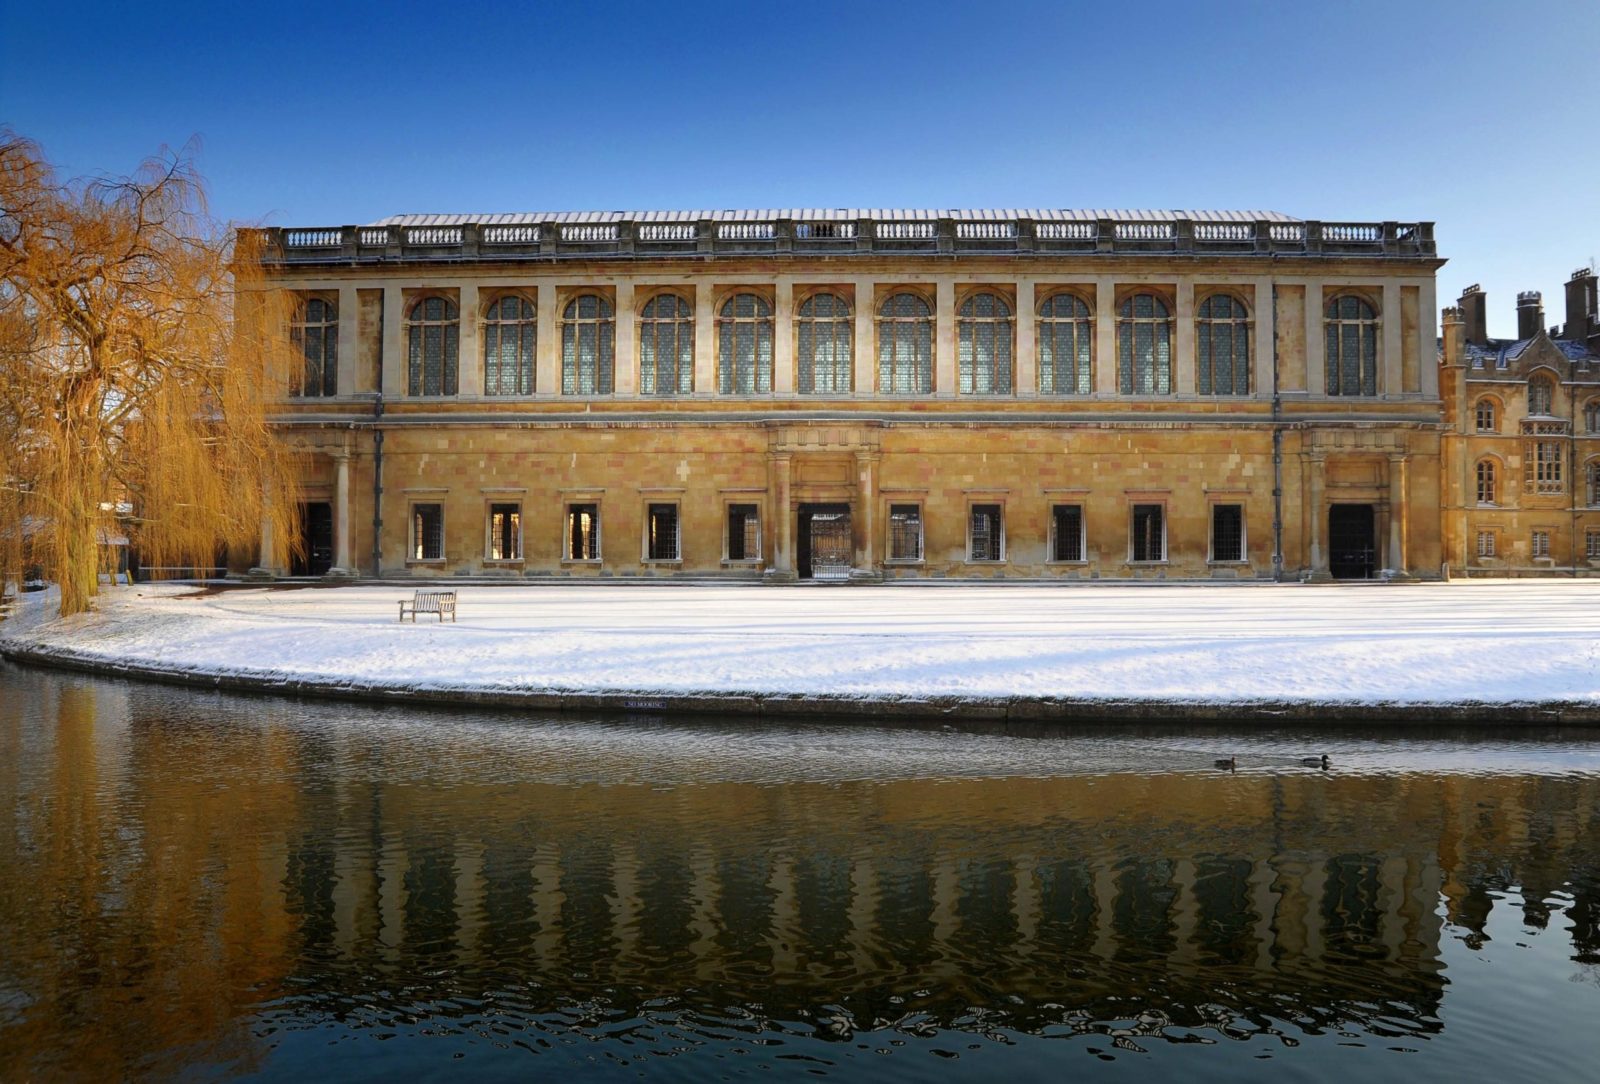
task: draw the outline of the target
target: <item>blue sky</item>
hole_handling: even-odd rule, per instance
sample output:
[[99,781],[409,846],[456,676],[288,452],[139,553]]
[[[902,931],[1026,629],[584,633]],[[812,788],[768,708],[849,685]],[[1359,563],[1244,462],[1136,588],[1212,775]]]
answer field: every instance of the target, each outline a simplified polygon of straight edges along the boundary
[[0,0],[0,121],[39,141],[65,174],[125,173],[157,149],[199,138],[197,159],[220,217],[277,224],[343,225],[401,212],[817,206],[1017,206],[1270,209],[1326,220],[1436,220],[1441,254],[1440,303],[1473,281],[1489,290],[1491,332],[1512,333],[1516,290],[1543,289],[1550,322],[1562,320],[1561,282],[1600,254],[1600,0],[1530,3],[1074,3],[548,4],[108,4],[79,6]]

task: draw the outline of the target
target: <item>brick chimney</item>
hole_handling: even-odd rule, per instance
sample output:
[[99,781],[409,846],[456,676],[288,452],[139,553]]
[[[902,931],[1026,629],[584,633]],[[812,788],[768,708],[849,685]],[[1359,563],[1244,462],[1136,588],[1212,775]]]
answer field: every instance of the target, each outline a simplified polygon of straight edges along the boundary
[[1524,340],[1532,337],[1544,328],[1544,315],[1542,305],[1542,294],[1538,291],[1522,291],[1517,296],[1518,340]]
[[1597,285],[1600,281],[1589,268],[1581,268],[1575,271],[1565,287],[1566,313],[1566,322],[1563,328],[1563,338],[1585,343],[1600,330],[1600,306],[1597,302]]
[[1458,302],[1461,320],[1464,325],[1466,342],[1480,346],[1488,346],[1487,328],[1486,295],[1479,284],[1473,284],[1464,290]]

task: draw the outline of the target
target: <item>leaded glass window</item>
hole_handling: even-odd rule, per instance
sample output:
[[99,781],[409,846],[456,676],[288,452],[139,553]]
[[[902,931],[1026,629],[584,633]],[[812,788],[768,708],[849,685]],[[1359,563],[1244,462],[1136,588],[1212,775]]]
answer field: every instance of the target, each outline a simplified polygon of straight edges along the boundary
[[1550,550],[1549,531],[1536,530],[1532,532],[1531,552],[1532,558],[1549,558]]
[[666,397],[691,394],[693,389],[694,349],[694,329],[692,308],[686,299],[676,294],[666,293],[650,298],[639,317],[640,339],[640,394]]
[[1375,312],[1367,302],[1352,294],[1330,300],[1325,309],[1325,369],[1326,393],[1331,396],[1372,396],[1377,394],[1376,386],[1378,321]]
[[615,350],[615,332],[613,308],[609,301],[599,295],[587,294],[571,300],[564,310],[562,332],[562,394],[567,395],[610,395],[613,389]]
[[800,394],[848,394],[852,391],[853,371],[853,330],[849,306],[842,297],[828,292],[808,297],[799,307],[797,318],[798,340],[798,381]]
[[1587,506],[1592,507],[1600,506],[1600,462],[1592,461],[1586,465],[1586,498],[1585,502]]
[[486,309],[484,321],[484,393],[490,396],[534,394],[534,378],[536,320],[534,306],[525,298],[512,294],[495,301]]
[[1524,489],[1528,492],[1539,494],[1559,494],[1565,491],[1562,466],[1565,442],[1557,440],[1532,440],[1524,444]]
[[299,396],[333,396],[337,394],[337,328],[338,316],[336,303],[312,297],[300,310],[291,328],[291,335],[303,362],[300,371],[291,376],[291,394]]
[[995,293],[982,292],[966,299],[958,310],[957,324],[958,340],[958,362],[960,393],[966,395],[1009,395],[1013,388],[1013,331],[1012,310],[1005,300]]
[[1528,380],[1528,414],[1551,416],[1553,403],[1553,385],[1549,378],[1542,375],[1537,375]]
[[1475,429],[1480,432],[1493,432],[1497,429],[1496,412],[1496,404],[1493,399],[1485,398],[1478,401],[1475,408]]
[[723,304],[718,321],[719,343],[719,393],[724,394],[771,394],[773,378],[773,329],[772,308],[765,298],[753,293],[738,293]]
[[912,293],[898,293],[885,300],[879,311],[878,332],[879,357],[878,387],[879,393],[898,395],[931,394],[933,390],[933,321],[931,308],[924,299]]
[[458,368],[459,314],[457,305],[446,298],[435,296],[420,300],[411,310],[409,321],[408,394],[414,396],[457,395]]
[[1493,531],[1478,531],[1477,536],[1477,556],[1481,558],[1493,558],[1496,554],[1496,537]]
[[1237,298],[1225,293],[1206,297],[1200,304],[1196,320],[1197,370],[1197,391],[1203,395],[1226,395],[1243,396],[1249,394],[1249,321],[1247,309]]
[[1039,393],[1046,395],[1088,395],[1092,390],[1091,360],[1092,338],[1090,309],[1083,300],[1071,294],[1061,293],[1047,298],[1040,307],[1037,340],[1039,371]]
[[1600,433],[1600,400],[1590,400],[1584,407],[1585,430],[1589,433]]
[[1168,307],[1159,297],[1142,292],[1125,300],[1119,309],[1118,334],[1120,392],[1124,395],[1168,395],[1172,392],[1171,323]]
[[1491,460],[1482,460],[1476,464],[1476,499],[1478,504],[1495,504],[1497,495],[1495,463]]

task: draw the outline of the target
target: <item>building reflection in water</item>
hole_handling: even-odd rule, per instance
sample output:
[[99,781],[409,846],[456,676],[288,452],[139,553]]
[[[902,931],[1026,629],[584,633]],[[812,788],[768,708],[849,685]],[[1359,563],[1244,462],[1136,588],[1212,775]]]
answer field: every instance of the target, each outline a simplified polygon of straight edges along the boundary
[[1491,911],[1514,889],[1532,929],[1558,921],[1579,965],[1600,965],[1600,779],[1579,775],[1118,772],[1043,777],[753,781],[706,776],[664,787],[553,773],[548,749],[507,725],[198,695],[12,671],[0,675],[0,794],[14,821],[0,845],[0,1061],[98,1076],[176,1072],[197,1061],[233,1069],[260,1067],[275,1027],[317,1020],[374,1032],[462,1020],[509,1037],[674,1014],[675,1025],[756,1035],[806,1025],[823,1037],[886,1029],[1052,1034],[1115,1030],[1124,1046],[1206,1035],[1307,1034],[1342,1028],[1424,1037],[1441,1029],[1441,938],[1484,939]]

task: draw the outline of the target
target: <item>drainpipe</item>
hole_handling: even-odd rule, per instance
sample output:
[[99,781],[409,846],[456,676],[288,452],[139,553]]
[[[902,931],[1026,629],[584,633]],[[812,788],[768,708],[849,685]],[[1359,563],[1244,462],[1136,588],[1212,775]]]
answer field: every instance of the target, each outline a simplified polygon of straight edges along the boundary
[[1577,525],[1576,499],[1578,486],[1583,483],[1577,470],[1576,403],[1579,392],[1577,380],[1577,361],[1569,361],[1569,428],[1568,451],[1569,465],[1569,573],[1572,578],[1577,578],[1577,550],[1579,542],[1576,531]]
[[1273,319],[1272,368],[1272,409],[1273,429],[1272,433],[1274,482],[1273,487],[1273,552],[1272,557],[1274,582],[1282,582],[1284,561],[1283,544],[1282,499],[1283,495],[1282,454],[1283,427],[1282,422],[1282,403],[1279,388],[1279,331],[1276,317],[1278,293],[1275,284],[1272,290]]

